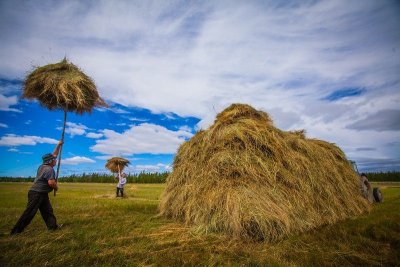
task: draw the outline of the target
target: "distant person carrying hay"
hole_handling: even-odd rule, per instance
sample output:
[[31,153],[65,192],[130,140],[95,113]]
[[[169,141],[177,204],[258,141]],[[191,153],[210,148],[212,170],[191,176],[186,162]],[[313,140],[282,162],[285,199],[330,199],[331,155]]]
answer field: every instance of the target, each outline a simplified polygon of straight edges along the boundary
[[57,191],[58,187],[56,179],[55,172],[53,168],[56,164],[60,149],[64,142],[59,141],[53,153],[49,153],[42,156],[43,164],[38,168],[37,175],[31,188],[28,193],[28,203],[24,212],[12,230],[10,235],[21,233],[29,224],[36,214],[38,209],[49,230],[55,230],[61,227],[61,226],[57,224],[49,198],[48,194],[52,191]]
[[119,193],[121,193],[121,197],[123,197],[123,193],[124,185],[125,185],[127,181],[126,177],[127,175],[123,172],[124,168],[130,164],[129,160],[119,157],[114,157],[110,159],[106,163],[105,167],[115,174],[115,178],[118,179],[118,182],[116,190],[116,197],[119,197]]

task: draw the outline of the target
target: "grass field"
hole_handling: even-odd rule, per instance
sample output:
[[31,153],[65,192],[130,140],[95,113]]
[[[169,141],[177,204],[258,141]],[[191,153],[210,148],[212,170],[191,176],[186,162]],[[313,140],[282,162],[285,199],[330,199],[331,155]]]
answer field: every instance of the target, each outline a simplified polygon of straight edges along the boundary
[[159,197],[164,188],[164,184],[130,184],[125,187],[126,197],[122,199],[115,199],[115,184],[92,184],[62,183],[56,198],[51,195],[51,200],[58,222],[64,224],[63,229],[53,232],[47,231],[39,212],[23,234],[9,237],[9,232],[25,208],[30,183],[0,183],[0,266],[179,266],[183,265],[212,266],[228,265],[241,266],[350,266],[400,266],[400,184],[380,185],[386,201],[381,204],[375,204],[370,214],[351,219],[310,232],[288,238],[273,244],[235,240],[221,234],[211,233],[206,234],[176,222],[156,217]]

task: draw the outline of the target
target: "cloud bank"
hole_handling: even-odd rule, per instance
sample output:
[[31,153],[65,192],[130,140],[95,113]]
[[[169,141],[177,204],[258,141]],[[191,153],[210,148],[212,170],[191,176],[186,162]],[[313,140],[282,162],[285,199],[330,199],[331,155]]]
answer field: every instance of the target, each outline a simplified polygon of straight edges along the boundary
[[147,123],[143,123],[137,126],[133,126],[129,129],[121,133],[111,130],[106,129],[102,131],[105,139],[96,140],[96,144],[90,148],[91,151],[101,153],[106,155],[121,156],[144,153],[157,154],[171,154],[175,153],[179,145],[188,138],[189,138],[194,134],[183,130],[173,131],[161,126]]
[[89,158],[85,157],[78,156],[74,156],[74,157],[63,159],[62,160],[62,164],[69,165],[76,165],[84,163],[93,163],[97,162]]
[[44,144],[42,143],[49,144],[57,144],[59,140],[57,140],[50,138],[34,136],[26,136],[28,135],[20,136],[12,134],[8,134],[0,138],[0,146],[8,146],[12,147],[24,145],[28,145],[33,146],[37,144]]
[[[398,109],[400,102],[400,19],[400,5],[395,1],[354,0],[320,1],[126,1],[112,2],[102,1],[0,1],[1,48],[0,77],[7,77],[11,82],[0,82],[2,96],[0,110],[13,111],[15,79],[20,78],[35,65],[41,65],[60,60],[66,55],[95,80],[101,94],[106,100],[130,107],[146,108],[155,113],[171,113],[199,118],[198,129],[206,128],[213,122],[216,114],[232,103],[246,103],[270,113],[276,125],[285,130],[306,129],[308,136],[337,143],[349,156],[362,158],[362,148],[375,147],[370,152],[374,158],[399,156],[387,145],[400,139]],[[161,129],[159,134],[154,133],[156,126],[150,123],[120,133],[113,130],[103,130],[104,139],[97,139],[92,151],[105,154],[130,155],[134,153],[174,153],[177,147],[185,138]],[[91,139],[96,137],[78,125],[70,125],[68,131],[71,136],[87,134]],[[116,113],[125,114],[125,109],[114,109]],[[149,137],[142,135],[147,129]]]
[[18,103],[17,96],[13,96],[7,97],[3,95],[0,94],[0,111],[8,111],[17,112],[21,112],[21,111],[15,108],[11,108],[11,106],[15,105]]

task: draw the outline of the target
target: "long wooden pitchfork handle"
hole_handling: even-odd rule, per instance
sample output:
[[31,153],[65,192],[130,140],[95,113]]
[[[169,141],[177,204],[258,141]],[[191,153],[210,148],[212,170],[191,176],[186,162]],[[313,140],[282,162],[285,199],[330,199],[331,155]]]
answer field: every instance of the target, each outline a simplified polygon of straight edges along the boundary
[[[55,177],[56,182],[57,182],[59,174],[60,167],[62,155],[62,151],[63,145],[62,143],[59,153],[59,158],[58,163],[56,177]],[[67,112],[68,111],[64,110],[64,121],[62,134],[61,139],[62,142],[64,142],[65,129],[66,127]],[[54,190],[54,196],[56,196],[56,190]]]

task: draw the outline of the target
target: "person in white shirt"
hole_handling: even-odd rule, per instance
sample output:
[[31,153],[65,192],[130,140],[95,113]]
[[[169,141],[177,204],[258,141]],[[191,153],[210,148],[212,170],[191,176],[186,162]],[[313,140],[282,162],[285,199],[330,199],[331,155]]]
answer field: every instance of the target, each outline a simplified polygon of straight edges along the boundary
[[127,181],[126,177],[128,176],[124,173],[119,173],[121,172],[117,173],[115,178],[119,181],[118,182],[116,190],[116,197],[120,197],[119,196],[123,197],[124,191],[124,185],[125,185]]

